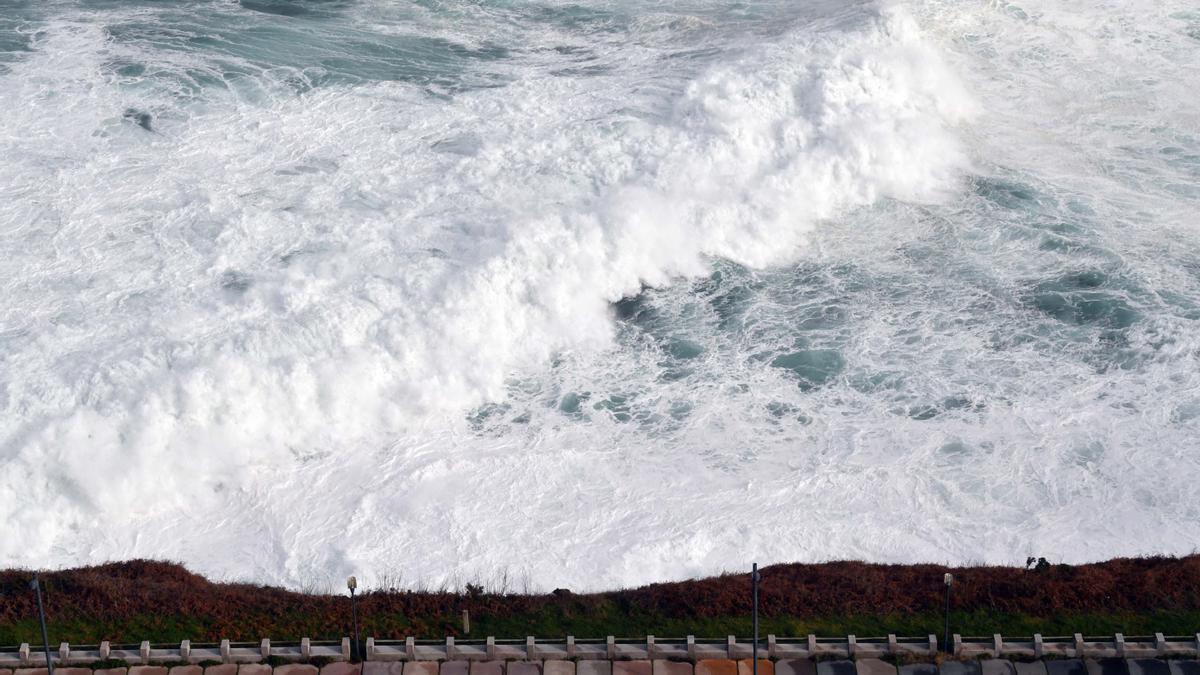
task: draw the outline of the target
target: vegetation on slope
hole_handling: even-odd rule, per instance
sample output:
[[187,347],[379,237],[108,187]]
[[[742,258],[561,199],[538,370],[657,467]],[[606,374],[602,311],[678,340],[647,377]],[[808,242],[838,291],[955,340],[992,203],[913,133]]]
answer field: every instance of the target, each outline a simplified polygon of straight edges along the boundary
[[[1036,568],[908,566],[845,562],[777,565],[763,568],[760,595],[761,633],[877,636],[941,634],[943,617],[943,572],[955,573],[951,630],[966,635],[1107,633],[1192,635],[1200,631],[1200,554],[1186,557],[1122,559],[1079,566],[1041,565]],[[158,642],[277,639],[333,639],[350,634],[350,605],[347,596],[309,594],[256,585],[213,583],[172,563],[138,560],[43,574],[51,641],[80,644],[115,643]],[[716,637],[749,634],[749,575],[725,576],[594,594],[577,594],[561,589],[549,594],[503,594],[470,585],[458,592],[371,591],[360,595],[358,607],[362,635],[376,638],[517,637],[683,635]],[[0,644],[39,643],[35,597],[29,587],[30,571],[0,571]],[[471,636],[462,635],[461,611],[470,613]]]

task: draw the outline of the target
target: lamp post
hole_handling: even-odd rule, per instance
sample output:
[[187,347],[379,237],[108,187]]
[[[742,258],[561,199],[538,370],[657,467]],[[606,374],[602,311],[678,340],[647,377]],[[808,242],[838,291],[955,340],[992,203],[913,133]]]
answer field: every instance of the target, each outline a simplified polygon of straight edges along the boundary
[[945,593],[945,618],[944,641],[944,649],[947,653],[951,653],[950,638],[950,617],[951,595],[951,590],[953,582],[953,575],[950,573],[945,573],[944,577]]
[[31,587],[36,593],[40,624],[43,638],[44,650],[47,665],[48,675],[53,675],[54,671],[50,650],[44,608],[38,575],[35,574],[30,584]]
[[758,587],[760,576],[758,570],[757,562],[752,564],[752,595],[753,617],[753,639],[752,662],[752,669],[753,675],[758,675],[758,645],[759,633],[758,610]]
[[350,576],[347,581],[347,586],[349,590],[351,598],[352,619],[353,623],[354,645],[351,656],[353,662],[360,660],[360,652],[359,633],[356,609],[356,600],[355,593],[357,586],[357,581],[355,576]]

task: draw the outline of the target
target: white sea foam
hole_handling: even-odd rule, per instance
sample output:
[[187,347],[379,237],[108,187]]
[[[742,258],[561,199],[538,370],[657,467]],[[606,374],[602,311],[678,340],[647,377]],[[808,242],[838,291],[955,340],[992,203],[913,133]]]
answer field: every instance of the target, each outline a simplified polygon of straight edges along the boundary
[[[515,57],[448,63],[445,77],[350,77],[385,56],[358,58],[333,39],[260,54],[223,47],[182,49],[162,26],[180,18],[152,8],[87,12],[67,2],[48,13],[26,53],[1,74],[0,275],[4,280],[0,442],[0,561],[27,566],[141,556],[179,558],[208,573],[298,584],[317,576],[404,569],[409,580],[488,576],[499,567],[525,569],[542,584],[598,587],[709,573],[747,562],[856,556],[888,560],[1020,560],[1029,552],[1077,559],[1179,548],[1199,535],[1189,485],[1200,472],[1190,443],[1200,416],[1196,362],[1196,239],[1180,229],[1186,193],[1117,196],[1096,163],[1194,176],[1195,166],[1068,151],[1099,126],[1120,124],[1097,106],[1065,121],[1045,117],[1053,82],[1096,56],[1043,53],[1057,34],[1127,45],[1102,21],[1079,27],[1057,13],[925,3],[794,16],[785,6],[728,26],[700,5],[678,16],[636,13],[625,35],[610,12],[512,33],[485,11],[454,6],[454,20],[392,16],[381,6],[336,19],[379,35],[419,35],[417,20],[465,53],[520,39]],[[1090,308],[1104,320],[1074,319],[1054,298],[1106,291]],[[1130,49],[1122,74],[1134,79],[1147,53]],[[1186,124],[1185,108],[1163,103],[1163,123]],[[1081,100],[1099,83],[1085,72],[1072,81]],[[1119,215],[1137,234],[1109,226],[1119,204],[1143,209]],[[149,112],[153,131],[135,125],[124,111]],[[336,56],[313,67],[303,49]],[[1179,303],[1148,299],[1160,289],[1177,294]],[[1142,318],[1113,330],[1126,309]],[[1046,253],[1054,236],[1069,254]],[[1164,102],[1177,93],[1146,84]]]

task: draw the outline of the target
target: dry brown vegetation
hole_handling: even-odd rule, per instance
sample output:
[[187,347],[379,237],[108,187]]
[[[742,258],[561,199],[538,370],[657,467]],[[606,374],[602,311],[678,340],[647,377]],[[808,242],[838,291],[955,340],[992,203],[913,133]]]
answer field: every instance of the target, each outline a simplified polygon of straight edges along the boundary
[[[331,638],[346,634],[350,619],[347,597],[304,593],[247,584],[213,583],[175,563],[135,560],[43,574],[54,640],[82,642],[193,639]],[[458,635],[461,610],[470,611],[474,635],[518,636],[571,634],[586,636],[690,633],[718,635],[742,630],[748,608],[749,578],[740,574],[593,594],[498,594],[473,586],[458,592],[372,591],[359,596],[364,635],[383,637]],[[954,612],[959,633],[1023,632],[1069,625],[1085,632],[1125,628],[1131,634],[1142,628],[1173,632],[1200,631],[1200,555],[1123,559],[1079,566],[1051,565],[1038,570],[1008,567],[955,567]],[[921,634],[940,631],[945,566],[835,563],[778,565],[762,568],[761,606],[765,630],[785,634],[837,632]],[[0,571],[0,643],[36,642],[36,608],[27,570]]]

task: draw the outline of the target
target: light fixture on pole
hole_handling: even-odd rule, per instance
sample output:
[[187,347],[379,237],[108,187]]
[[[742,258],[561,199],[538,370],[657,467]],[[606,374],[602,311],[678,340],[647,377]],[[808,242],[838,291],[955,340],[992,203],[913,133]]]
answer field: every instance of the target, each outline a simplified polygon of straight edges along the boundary
[[757,563],[753,563],[752,568],[752,581],[753,633],[752,668],[753,675],[758,675],[758,647],[759,633],[758,610],[758,586],[760,578]]
[[50,650],[44,609],[38,574],[35,574],[29,586],[36,592],[36,594],[40,623],[43,639],[44,649],[48,675],[53,675],[54,671]]
[[951,595],[951,590],[953,582],[953,575],[950,573],[944,573],[945,597],[945,614],[944,649],[947,653],[951,653],[950,638],[950,617]]
[[357,581],[355,576],[350,576],[347,581],[347,586],[350,592],[352,613],[354,644],[352,651],[352,662],[360,660],[360,648],[359,633],[356,609],[356,600],[355,593],[357,586]]

